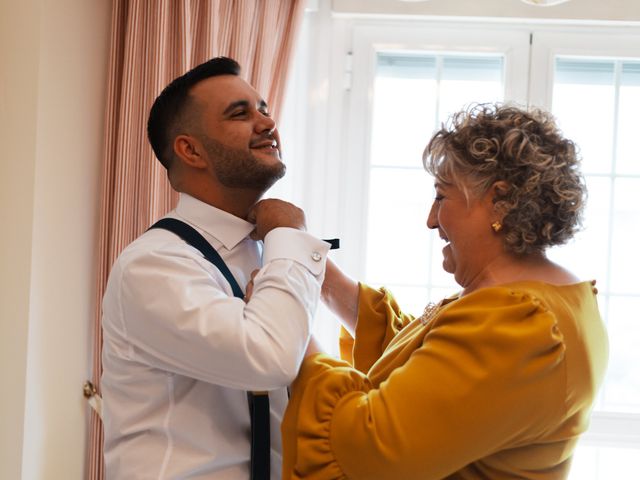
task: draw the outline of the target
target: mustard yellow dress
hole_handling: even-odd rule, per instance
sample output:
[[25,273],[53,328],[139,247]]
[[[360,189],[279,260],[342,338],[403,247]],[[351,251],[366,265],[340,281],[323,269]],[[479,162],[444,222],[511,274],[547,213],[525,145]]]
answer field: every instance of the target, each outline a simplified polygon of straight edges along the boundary
[[427,322],[401,313],[391,293],[361,285],[355,342],[349,335],[341,338],[342,361],[320,353],[306,358],[291,391],[291,398],[282,425],[284,455],[283,479],[423,480],[432,479],[565,479],[578,436],[587,429],[591,408],[606,367],[608,348],[606,332],[597,307],[596,292],[590,281],[561,287],[532,281],[481,289],[462,297],[445,302]]

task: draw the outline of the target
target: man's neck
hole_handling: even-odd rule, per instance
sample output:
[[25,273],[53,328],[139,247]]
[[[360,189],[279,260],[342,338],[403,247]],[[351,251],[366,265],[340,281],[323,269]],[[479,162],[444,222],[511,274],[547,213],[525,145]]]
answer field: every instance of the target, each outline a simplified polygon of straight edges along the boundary
[[261,197],[263,193],[258,191],[246,189],[224,188],[219,188],[214,190],[206,190],[184,191],[184,192],[201,201],[245,220],[250,210]]

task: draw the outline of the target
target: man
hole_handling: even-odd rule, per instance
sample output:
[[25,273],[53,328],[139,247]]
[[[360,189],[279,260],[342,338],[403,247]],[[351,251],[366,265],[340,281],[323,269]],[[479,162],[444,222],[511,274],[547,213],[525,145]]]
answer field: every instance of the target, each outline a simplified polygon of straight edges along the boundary
[[[239,64],[222,56],[200,65],[172,82],[157,98],[151,110],[148,125],[149,140],[158,159],[166,166],[171,186],[181,194],[176,209],[167,216],[189,223],[216,249],[241,287],[246,286],[253,270],[263,267],[253,280],[252,293],[246,302],[234,296],[227,278],[196,249],[171,232],[160,228],[148,230],[124,250],[112,268],[104,299],[103,312],[104,337],[102,391],[104,400],[105,462],[108,479],[181,478],[250,479],[251,430],[247,391],[270,391],[270,479],[281,478],[280,422],[287,400],[286,386],[294,379],[309,339],[312,317],[318,301],[329,245],[305,233],[304,213],[286,202],[271,200],[255,203],[284,172],[277,130],[264,101],[253,88],[239,77]],[[264,246],[250,238],[251,231],[258,238],[264,238]]]

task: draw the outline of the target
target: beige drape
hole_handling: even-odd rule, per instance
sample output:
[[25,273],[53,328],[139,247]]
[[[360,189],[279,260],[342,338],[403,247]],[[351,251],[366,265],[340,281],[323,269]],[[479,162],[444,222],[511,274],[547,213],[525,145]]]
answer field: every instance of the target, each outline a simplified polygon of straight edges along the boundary
[[[113,0],[113,10],[106,115],[100,232],[99,259],[93,350],[93,382],[100,392],[102,337],[100,321],[101,315],[101,300],[111,266],[121,250],[152,223],[175,205],[177,197],[168,184],[164,169],[154,157],[146,139],[146,121],[149,109],[156,96],[172,79],[211,57],[223,55],[236,59],[242,67],[242,76],[265,97],[276,117],[282,104],[285,82],[294,40],[304,12],[305,0]],[[102,427],[99,417],[92,411],[88,455],[88,479],[103,479]]]

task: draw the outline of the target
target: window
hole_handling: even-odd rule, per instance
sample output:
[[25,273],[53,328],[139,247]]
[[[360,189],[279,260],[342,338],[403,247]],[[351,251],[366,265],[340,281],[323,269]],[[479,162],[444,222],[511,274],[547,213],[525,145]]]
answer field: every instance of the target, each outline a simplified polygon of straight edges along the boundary
[[[640,352],[637,348],[637,342],[640,338],[640,324],[633,312],[640,311],[640,287],[635,274],[640,267],[640,256],[634,253],[637,238],[640,233],[640,155],[637,148],[637,113],[640,109],[640,61],[631,61],[558,56],[555,60],[555,74],[552,109],[565,133],[580,146],[590,199],[586,215],[585,229],[572,244],[551,252],[552,256],[563,262],[583,277],[593,275],[598,281],[600,307],[609,331],[611,346],[609,369],[599,408],[611,412],[640,413],[640,377],[633,369],[640,364]],[[585,110],[585,99],[589,99]]]
[[[441,298],[457,290],[454,280],[441,269],[440,245],[425,229],[426,217],[433,195],[429,184],[432,180],[425,174],[420,161],[426,140],[447,117],[465,104],[480,101],[498,101],[504,98],[503,55],[405,53],[379,52],[377,56],[373,92],[373,107],[370,155],[367,242],[364,275],[365,282],[372,285],[385,285],[391,290],[406,311],[419,314],[426,303],[426,299]],[[393,257],[387,254],[390,245],[395,245]],[[397,268],[400,264],[411,268]]]
[[[421,157],[426,143],[441,120],[471,102],[503,100],[540,106],[553,112],[564,132],[580,146],[589,195],[583,231],[568,245],[550,250],[549,255],[584,278],[597,278],[601,311],[607,324],[610,341],[610,359],[606,380],[594,409],[590,430],[582,438],[575,454],[571,480],[604,480],[629,477],[640,454],[640,325],[640,284],[635,278],[640,262],[635,244],[640,235],[640,156],[637,144],[640,103],[640,29],[636,27],[587,26],[526,23],[513,27],[504,22],[494,23],[328,17],[320,25],[306,26],[309,41],[304,68],[305,89],[298,102],[309,109],[295,123],[307,122],[306,136],[300,137],[295,151],[306,154],[299,196],[292,199],[306,209],[311,231],[342,238],[342,248],[331,255],[355,278],[390,287],[405,310],[419,315],[427,302],[458,290],[452,278],[441,270],[441,243],[424,225],[432,197],[432,179],[422,170]],[[322,313],[317,331],[334,354],[336,330]],[[329,46],[321,38],[332,38]]]
[[419,315],[430,299],[443,297],[458,290],[455,281],[441,269],[441,242],[426,229],[426,219],[433,195],[432,190],[433,179],[426,174],[422,166],[423,151],[434,130],[451,114],[467,104],[511,98],[524,103],[528,86],[515,80],[527,74],[529,33],[500,26],[491,30],[478,25],[423,26],[394,24],[386,29],[356,23],[353,27],[352,76],[346,101],[348,108],[342,157],[348,163],[338,167],[348,180],[336,179],[336,184],[342,182],[341,236],[344,240],[346,261],[341,263],[357,277],[373,285],[384,284],[392,290],[406,311]]
[[[634,371],[640,363],[640,354],[636,347],[640,334],[640,326],[634,314],[640,307],[640,287],[633,278],[640,259],[634,253],[633,238],[640,234],[640,208],[638,201],[640,186],[640,157],[634,144],[635,114],[640,108],[640,61],[555,55],[552,109],[567,136],[575,141],[580,148],[589,194],[584,229],[571,244],[551,250],[550,256],[567,266],[584,279],[590,275],[598,280],[600,310],[607,325],[610,341],[610,355],[608,371],[594,414],[596,420],[612,413],[624,416],[640,413],[640,377]],[[580,447],[574,461],[573,478],[622,478],[637,461],[638,449],[605,447],[596,444]],[[625,430],[605,421],[597,423],[601,432],[608,431],[624,436]]]

